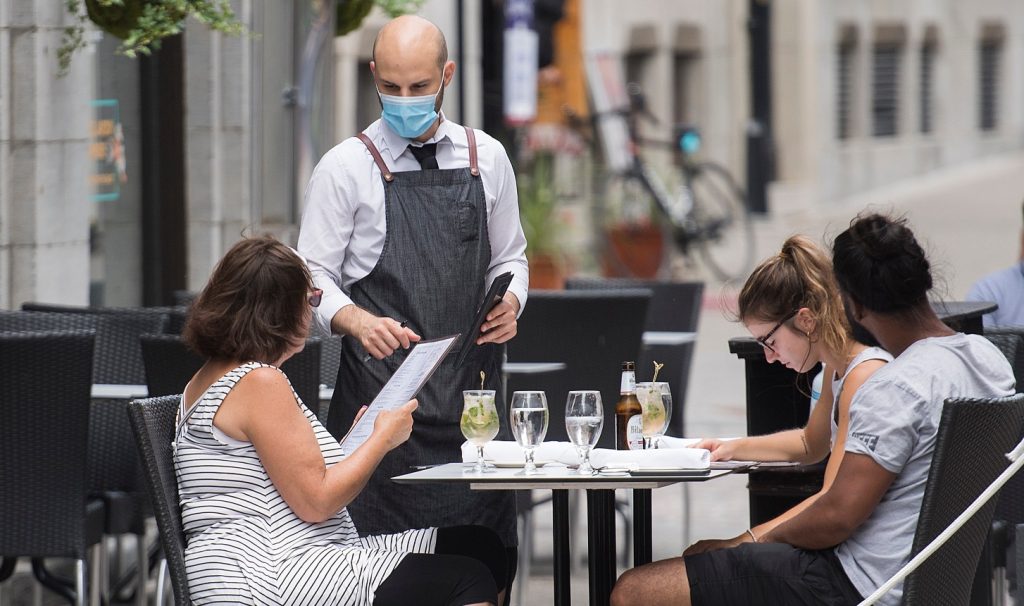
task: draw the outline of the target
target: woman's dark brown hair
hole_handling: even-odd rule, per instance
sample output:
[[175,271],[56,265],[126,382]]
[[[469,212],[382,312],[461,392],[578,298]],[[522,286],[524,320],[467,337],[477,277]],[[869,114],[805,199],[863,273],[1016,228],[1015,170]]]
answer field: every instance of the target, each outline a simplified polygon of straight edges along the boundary
[[262,235],[244,239],[232,246],[214,269],[209,281],[193,303],[183,334],[185,342],[202,357],[273,363],[278,360],[295,344],[306,339],[304,320],[313,283],[306,265],[296,253],[272,236]]

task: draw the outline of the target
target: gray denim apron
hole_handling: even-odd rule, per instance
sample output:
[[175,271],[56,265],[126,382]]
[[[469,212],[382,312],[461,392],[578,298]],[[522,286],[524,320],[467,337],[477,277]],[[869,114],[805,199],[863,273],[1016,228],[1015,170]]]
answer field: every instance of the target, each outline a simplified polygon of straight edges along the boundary
[[[407,322],[407,326],[426,340],[469,330],[483,294],[490,255],[485,194],[479,174],[474,132],[466,127],[470,153],[470,168],[392,173],[369,138],[360,135],[380,171],[384,182],[386,227],[385,241],[378,263],[368,275],[351,286],[352,302],[373,314]],[[471,491],[467,486],[399,485],[389,478],[412,471],[412,466],[460,461],[462,390],[480,388],[480,370],[486,372],[486,388],[498,391],[497,409],[505,416],[500,387],[502,346],[491,344],[476,347],[460,369],[454,363],[458,342],[418,395],[419,405],[410,439],[385,457],[360,495],[347,507],[361,535],[392,533],[414,528],[477,524],[492,527],[509,547],[516,545],[514,493],[502,491]],[[399,349],[383,360],[371,359],[357,339],[346,336],[327,426],[336,438],[347,432],[359,407],[372,401],[405,358],[408,350]],[[498,439],[511,439],[504,418]]]

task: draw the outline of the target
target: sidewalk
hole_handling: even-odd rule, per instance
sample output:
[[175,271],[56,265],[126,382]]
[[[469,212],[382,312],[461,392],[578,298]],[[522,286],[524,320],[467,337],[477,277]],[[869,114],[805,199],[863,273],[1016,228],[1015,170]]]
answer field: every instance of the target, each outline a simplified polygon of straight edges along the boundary
[[[930,256],[936,278],[936,296],[952,300],[962,299],[973,282],[989,272],[1011,265],[1018,258],[1022,225],[1021,205],[1024,200],[1024,153],[987,159],[847,199],[823,204],[818,208],[756,219],[755,229],[757,260],[775,253],[787,237],[800,232],[826,244],[849,225],[850,220],[865,208],[904,214]],[[722,306],[735,300],[736,288],[709,282],[706,291],[686,402],[686,424],[693,436],[728,436],[745,434],[745,394],[742,362],[728,352],[727,339],[746,334],[741,325],[731,322]],[[686,545],[700,538],[735,536],[747,528],[748,512],[745,476],[734,476],[690,487],[691,524],[688,541],[684,541],[682,516],[683,506],[682,490],[673,486],[653,491],[653,554],[655,559],[678,556]],[[553,585],[549,567],[535,565],[526,595],[514,598],[520,605],[550,603]],[[541,509],[534,517],[537,529],[535,536],[538,558],[551,559],[550,509]],[[587,603],[586,567],[573,572],[573,603]],[[580,551],[585,550],[585,535],[579,539]]]

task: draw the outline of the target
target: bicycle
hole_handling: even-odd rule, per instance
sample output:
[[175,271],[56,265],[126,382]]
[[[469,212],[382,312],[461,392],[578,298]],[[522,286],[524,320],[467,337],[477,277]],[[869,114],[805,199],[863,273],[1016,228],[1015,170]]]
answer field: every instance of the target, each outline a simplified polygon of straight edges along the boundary
[[[625,167],[613,172],[612,179],[621,180],[623,187],[637,189],[649,196],[662,216],[666,219],[670,239],[688,263],[692,263],[692,249],[696,250],[704,264],[716,278],[722,281],[731,281],[745,277],[754,264],[753,228],[745,193],[726,168],[712,161],[701,161],[696,158],[701,143],[699,130],[689,125],[678,125],[674,129],[672,142],[641,138],[637,119],[642,116],[657,125],[660,121],[647,110],[643,96],[636,84],[630,83],[627,87],[629,106],[611,111],[592,115],[595,126],[602,117],[608,115],[620,117],[625,121],[626,143],[630,159]],[[640,150],[643,146],[659,146],[672,148],[674,162],[681,172],[681,183],[674,194],[644,158]]]

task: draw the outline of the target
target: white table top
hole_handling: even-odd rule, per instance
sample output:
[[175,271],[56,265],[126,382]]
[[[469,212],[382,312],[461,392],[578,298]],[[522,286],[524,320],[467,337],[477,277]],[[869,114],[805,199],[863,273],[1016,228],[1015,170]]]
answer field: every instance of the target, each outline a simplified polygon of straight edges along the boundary
[[[145,385],[129,384],[92,384],[91,397],[95,399],[124,399],[143,398],[148,397],[148,387]],[[321,385],[319,391],[320,399],[324,401],[330,400],[333,394],[333,388]]]
[[567,489],[652,489],[683,482],[700,482],[734,473],[735,469],[713,469],[703,475],[682,475],[638,477],[623,473],[583,476],[562,465],[549,464],[539,468],[539,475],[522,476],[522,468],[496,468],[494,472],[481,475],[476,474],[471,463],[449,463],[393,477],[393,481],[400,483],[469,483],[471,488],[481,490]]
[[566,369],[567,365],[561,362],[505,362],[502,367],[502,371],[507,374],[537,374],[560,371]]

